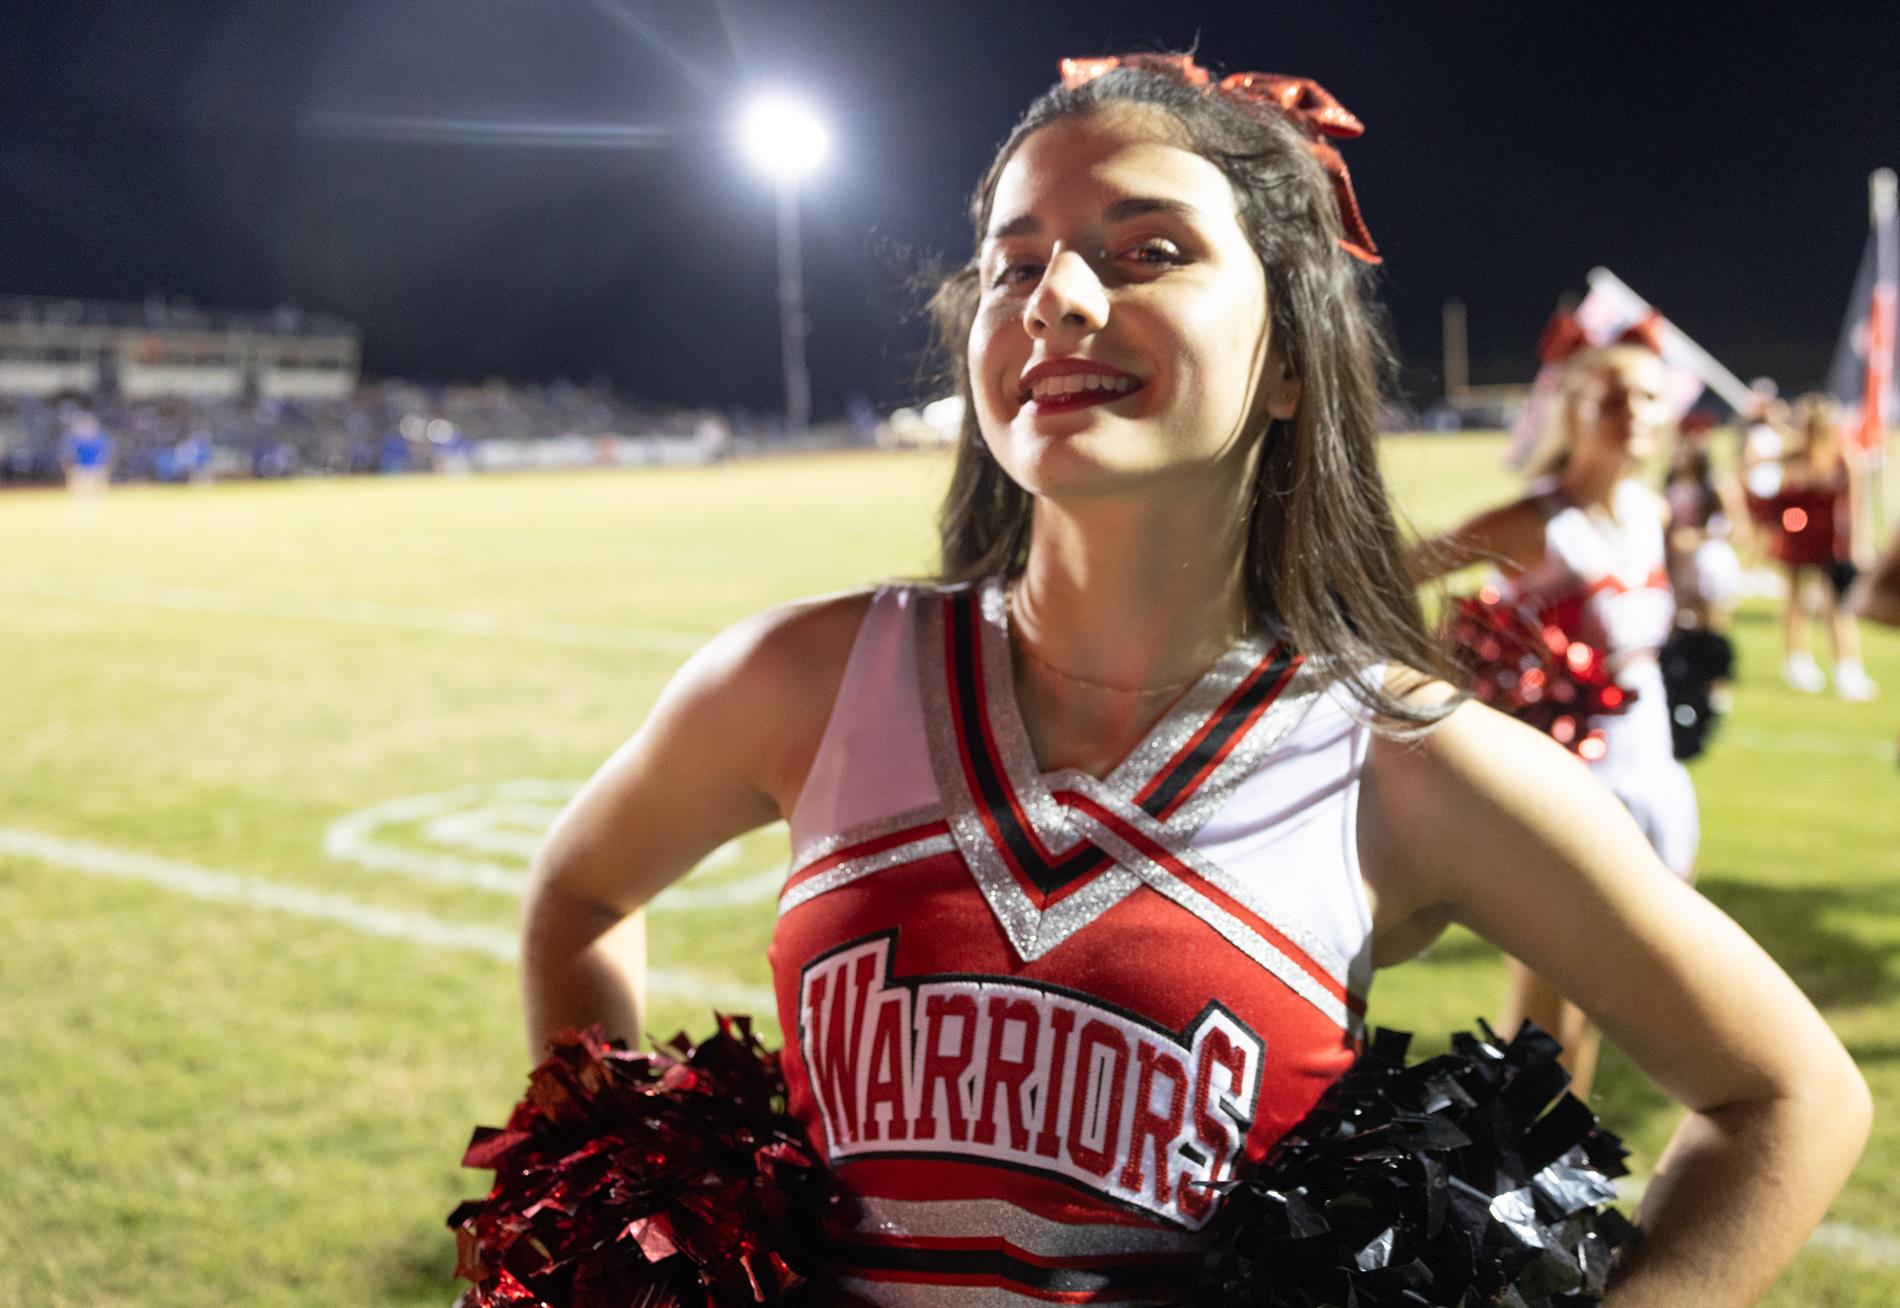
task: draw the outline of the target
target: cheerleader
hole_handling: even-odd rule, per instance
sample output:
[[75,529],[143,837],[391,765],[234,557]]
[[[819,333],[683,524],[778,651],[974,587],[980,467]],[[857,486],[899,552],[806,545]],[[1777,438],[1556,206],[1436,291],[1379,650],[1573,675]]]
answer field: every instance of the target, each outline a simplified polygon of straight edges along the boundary
[[1668,571],[1681,625],[1722,633],[1728,629],[1731,610],[1742,588],[1741,568],[1733,539],[1746,533],[1748,519],[1738,495],[1731,494],[1731,484],[1715,475],[1705,426],[1693,428],[1686,418],[1673,448],[1663,491],[1667,512]]
[[835,1302],[954,1304],[1181,1302],[1225,1180],[1251,1168],[1354,1059],[1372,970],[1417,953],[1452,920],[1468,923],[1572,993],[1688,1111],[1644,1199],[1645,1243],[1620,1269],[1622,1303],[1748,1304],[1792,1257],[1846,1175],[1866,1133],[1868,1093],[1844,1051],[1794,985],[1734,924],[1662,870],[1638,829],[1561,747],[1423,675],[1437,660],[1405,573],[1377,457],[1379,341],[1367,292],[1375,252],[1332,139],[1358,133],[1359,122],[1313,82],[1259,73],[1215,77],[1183,55],[1071,60],[1004,143],[971,203],[975,251],[934,300],[966,412],[942,519],[940,580],[804,600],[741,622],[696,655],[552,829],[527,892],[523,966],[529,1045],[590,1022],[630,1040],[644,1031],[646,903],[727,838],[783,817],[795,848],[771,949],[791,1110],[863,1215],[837,1238]]
[[1810,651],[1809,595],[1814,595],[1817,614],[1829,634],[1835,659],[1834,687],[1839,698],[1857,703],[1874,699],[1878,688],[1863,668],[1856,618],[1841,601],[1856,575],[1856,530],[1862,516],[1856,511],[1862,488],[1858,470],[1842,446],[1838,405],[1825,394],[1810,394],[1800,398],[1794,415],[1800,442],[1783,464],[1779,489],[1772,499],[1770,552],[1782,568],[1787,590],[1782,612],[1785,681],[1802,693],[1818,693],[1826,687],[1826,677]]
[[[1525,497],[1476,517],[1451,533],[1414,549],[1408,571],[1420,582],[1483,561],[1497,565],[1497,588],[1576,640],[1602,651],[1615,682],[1633,697],[1624,712],[1592,719],[1587,726],[1602,735],[1583,750],[1595,773],[1635,819],[1663,866],[1685,882],[1691,879],[1700,830],[1693,784],[1674,753],[1667,698],[1658,658],[1676,614],[1665,561],[1666,504],[1632,474],[1654,453],[1664,417],[1664,368],[1653,343],[1638,331],[1610,348],[1581,351],[1571,357],[1545,431],[1526,468],[1532,479]],[[1596,1026],[1550,982],[1513,959],[1504,1022],[1507,1029],[1526,1016],[1558,1035],[1581,1094],[1593,1081],[1598,1042]]]

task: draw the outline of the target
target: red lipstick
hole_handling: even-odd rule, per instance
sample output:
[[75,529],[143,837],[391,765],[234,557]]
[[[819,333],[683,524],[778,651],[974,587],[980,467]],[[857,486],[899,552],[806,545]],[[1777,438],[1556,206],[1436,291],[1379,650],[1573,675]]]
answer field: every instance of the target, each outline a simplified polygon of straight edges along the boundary
[[1132,374],[1098,361],[1077,357],[1048,359],[1024,371],[1018,390],[1019,403],[1040,413],[1061,413],[1116,401],[1140,389],[1144,383]]

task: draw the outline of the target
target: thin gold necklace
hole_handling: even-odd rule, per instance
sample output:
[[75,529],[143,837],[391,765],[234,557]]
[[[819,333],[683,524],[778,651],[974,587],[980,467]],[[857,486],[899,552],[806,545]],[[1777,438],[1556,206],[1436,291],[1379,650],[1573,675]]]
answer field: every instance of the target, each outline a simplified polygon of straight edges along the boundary
[[[1036,652],[1024,638],[1015,620],[1017,612],[1014,586],[1005,586],[1005,607],[1009,620],[1009,629],[1015,637],[1015,646],[1029,660],[1062,680],[1100,692],[1128,696],[1158,696],[1176,693],[1198,682],[1205,673],[1196,673],[1181,680],[1154,687],[1128,688],[1097,681],[1069,672],[1051,663]],[[1235,641],[1231,640],[1226,643],[1230,647]]]

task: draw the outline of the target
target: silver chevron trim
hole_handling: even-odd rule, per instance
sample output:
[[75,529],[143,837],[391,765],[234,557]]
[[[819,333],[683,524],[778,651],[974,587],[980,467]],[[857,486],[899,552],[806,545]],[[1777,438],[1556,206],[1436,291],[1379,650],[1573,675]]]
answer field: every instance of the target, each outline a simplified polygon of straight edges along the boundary
[[940,834],[899,845],[878,853],[844,861],[810,877],[787,890],[780,900],[777,914],[781,917],[817,897],[869,876],[903,867],[931,857],[954,852],[957,844],[949,834]]

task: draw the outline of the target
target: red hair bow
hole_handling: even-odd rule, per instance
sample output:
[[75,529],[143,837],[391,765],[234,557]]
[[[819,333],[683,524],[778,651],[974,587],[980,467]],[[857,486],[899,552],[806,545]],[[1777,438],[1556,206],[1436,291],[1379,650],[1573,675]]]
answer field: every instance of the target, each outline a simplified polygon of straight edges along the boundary
[[1660,312],[1652,309],[1645,317],[1624,330],[1617,339],[1616,344],[1642,348],[1659,356],[1663,355],[1663,334],[1664,320]]
[[1363,134],[1364,124],[1312,79],[1275,74],[1244,72],[1231,74],[1214,83],[1211,73],[1187,55],[1137,54],[1061,60],[1061,80],[1065,88],[1074,89],[1118,68],[1159,73],[1212,93],[1216,91],[1275,112],[1293,124],[1308,138],[1308,149],[1332,181],[1344,233],[1339,243],[1346,252],[1369,265],[1383,262],[1364,222],[1344,159],[1324,137],[1351,138]]
[[1539,363],[1544,365],[1563,363],[1590,346],[1590,340],[1582,325],[1573,313],[1558,309],[1548,322],[1538,343],[1536,352]]

